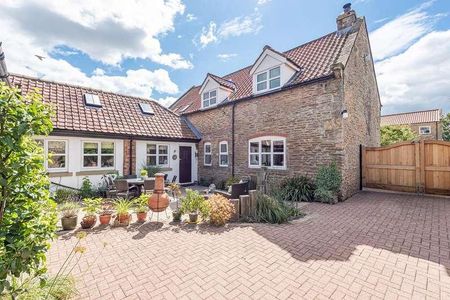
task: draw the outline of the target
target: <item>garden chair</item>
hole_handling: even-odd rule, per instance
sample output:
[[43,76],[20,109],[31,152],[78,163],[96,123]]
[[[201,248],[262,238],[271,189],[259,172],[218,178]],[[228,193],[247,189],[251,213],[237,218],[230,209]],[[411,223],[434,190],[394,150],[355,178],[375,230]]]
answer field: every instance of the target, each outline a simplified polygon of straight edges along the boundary
[[133,186],[129,187],[128,182],[126,179],[116,179],[114,183],[116,190],[116,196],[118,197],[122,197],[128,199],[130,199],[137,196],[138,190],[136,186]]
[[144,193],[149,194],[153,192],[155,185],[155,179],[147,179],[145,180],[144,181]]

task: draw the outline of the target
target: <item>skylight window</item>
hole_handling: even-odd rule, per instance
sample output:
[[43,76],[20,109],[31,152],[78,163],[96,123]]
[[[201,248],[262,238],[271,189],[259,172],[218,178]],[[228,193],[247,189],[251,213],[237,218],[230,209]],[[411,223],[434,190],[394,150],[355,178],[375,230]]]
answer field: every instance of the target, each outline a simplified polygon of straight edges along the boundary
[[146,103],[140,103],[139,105],[142,112],[145,114],[153,115],[154,113],[154,111],[150,104]]
[[89,106],[93,106],[100,107],[102,106],[100,100],[99,96],[97,95],[86,93],[84,96],[85,104]]

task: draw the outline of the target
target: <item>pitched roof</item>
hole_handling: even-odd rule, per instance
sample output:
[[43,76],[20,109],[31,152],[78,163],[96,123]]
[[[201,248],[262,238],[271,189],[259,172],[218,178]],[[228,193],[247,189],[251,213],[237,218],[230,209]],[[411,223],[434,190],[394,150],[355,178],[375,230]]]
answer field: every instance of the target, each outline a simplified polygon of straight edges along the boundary
[[[55,115],[52,119],[54,128],[59,130],[76,131],[109,135],[133,136],[142,138],[184,140],[198,140],[197,136],[193,133],[184,119],[152,100],[113,93],[90,88],[44,80],[13,74],[10,77],[12,84],[21,88],[24,93],[28,93],[35,88],[39,88],[39,92],[43,97],[43,101],[50,104],[55,109]],[[83,95],[87,93],[99,96],[102,107],[86,107]],[[148,103],[155,114],[151,115],[142,113],[140,103]]]
[[210,73],[207,74],[212,78],[218,83],[222,86],[229,89],[234,90],[236,86],[235,86],[234,82],[231,81],[215,75]]
[[[301,68],[284,86],[284,88],[326,77],[333,75],[332,65],[336,63],[342,63],[345,65],[357,35],[357,30],[353,30],[345,33],[334,32],[287,51],[279,53],[287,58],[291,62]],[[252,76],[250,75],[251,65],[242,69],[221,77],[224,80],[233,82],[235,86],[235,91],[231,93],[228,100],[233,101],[245,98],[252,96]],[[188,113],[196,111],[201,108],[201,98],[199,94],[200,86],[193,86],[173,104],[170,108],[176,110],[193,103],[184,113]],[[265,46],[265,49],[269,46]]]
[[441,109],[434,109],[430,110],[411,112],[401,113],[381,116],[381,123],[380,121],[381,126],[390,125],[400,125],[413,124],[422,123],[435,122],[439,122],[441,117]]

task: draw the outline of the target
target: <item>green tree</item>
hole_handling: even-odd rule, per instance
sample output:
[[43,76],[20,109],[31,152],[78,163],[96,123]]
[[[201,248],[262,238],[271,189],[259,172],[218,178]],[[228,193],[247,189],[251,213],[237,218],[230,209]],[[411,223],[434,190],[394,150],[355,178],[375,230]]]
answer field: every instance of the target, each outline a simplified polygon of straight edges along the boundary
[[0,81],[0,226],[0,293],[5,292],[11,294],[13,299],[21,290],[14,290],[12,284],[23,274],[33,274],[42,278],[46,272],[45,263],[45,255],[49,245],[49,241],[54,235],[57,219],[55,204],[50,198],[48,177],[43,166],[43,150],[31,137],[35,135],[48,135],[52,129],[50,108],[42,102],[40,95],[36,91],[23,97],[18,89],[10,88]]
[[443,134],[443,140],[446,141],[450,141],[450,113],[446,113],[448,114],[442,118]]
[[389,126],[385,126],[381,127],[381,145],[384,146],[393,144],[398,142],[407,141],[412,141],[418,138],[418,134],[413,131],[409,126],[397,126],[387,125]]

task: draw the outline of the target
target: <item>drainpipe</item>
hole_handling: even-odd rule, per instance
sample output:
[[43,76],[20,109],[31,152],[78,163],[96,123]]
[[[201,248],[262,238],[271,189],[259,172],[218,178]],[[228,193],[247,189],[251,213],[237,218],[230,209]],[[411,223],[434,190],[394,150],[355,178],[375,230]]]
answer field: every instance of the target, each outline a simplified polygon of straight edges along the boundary
[[133,145],[133,140],[131,137],[130,141],[130,145],[129,150],[130,148],[129,159],[129,175],[132,175],[133,173],[132,167],[133,167],[132,159]]
[[232,108],[231,128],[232,140],[232,177],[236,176],[235,175],[235,107],[236,103],[233,103]]
[[2,42],[0,42],[0,80],[4,81],[9,86],[11,86],[11,83],[9,79],[9,75],[7,69],[5,61],[5,57],[4,53],[2,49]]

